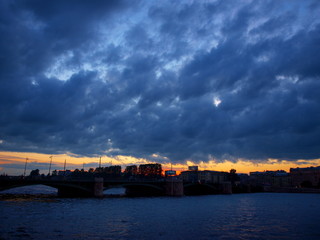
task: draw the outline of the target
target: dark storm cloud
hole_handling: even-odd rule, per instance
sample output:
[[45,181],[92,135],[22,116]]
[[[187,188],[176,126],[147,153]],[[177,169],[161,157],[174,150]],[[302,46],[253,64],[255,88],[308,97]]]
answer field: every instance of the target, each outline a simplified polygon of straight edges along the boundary
[[293,160],[319,158],[320,120],[320,64],[318,60],[320,52],[320,21],[316,11],[320,8],[316,1],[295,2],[289,1],[242,1],[236,6],[229,1],[178,3],[164,2],[159,5],[145,1],[46,1],[1,1],[0,77],[0,102],[1,106],[0,125],[0,149],[8,151],[24,151],[50,153],[69,153],[89,156],[105,154],[115,156],[120,154],[153,159],[158,155],[161,161],[166,161],[166,157],[172,161],[222,159],[236,160],[240,158],[260,161],[269,158],[276,158]]

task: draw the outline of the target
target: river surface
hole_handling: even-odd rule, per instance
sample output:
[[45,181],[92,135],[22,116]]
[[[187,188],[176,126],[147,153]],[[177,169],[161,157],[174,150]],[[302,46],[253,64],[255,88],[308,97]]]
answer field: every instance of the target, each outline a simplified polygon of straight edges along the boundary
[[[0,239],[113,239],[248,239],[320,239],[320,194],[254,193],[250,194],[217,195],[178,197],[159,197],[137,198],[113,197],[98,199],[66,199],[47,196],[37,197],[18,197],[0,198]],[[42,189],[40,193],[49,193],[53,190],[46,192]]]

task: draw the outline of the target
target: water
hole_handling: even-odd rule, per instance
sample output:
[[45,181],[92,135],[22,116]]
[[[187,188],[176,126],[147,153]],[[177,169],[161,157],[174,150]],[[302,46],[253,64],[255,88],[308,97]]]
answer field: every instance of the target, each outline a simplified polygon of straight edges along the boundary
[[85,199],[38,198],[26,199],[10,199],[0,201],[0,214],[1,218],[0,231],[0,239],[120,239],[320,239],[320,194],[293,194],[271,193],[253,194],[215,195],[174,198],[166,197],[144,198],[119,198]]

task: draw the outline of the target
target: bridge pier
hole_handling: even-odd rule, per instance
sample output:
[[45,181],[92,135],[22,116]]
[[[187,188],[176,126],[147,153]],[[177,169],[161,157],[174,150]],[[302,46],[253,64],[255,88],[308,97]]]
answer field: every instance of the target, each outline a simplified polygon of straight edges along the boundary
[[104,181],[104,179],[102,178],[95,178],[94,187],[94,192],[93,190],[94,194],[93,193],[94,197],[103,197]]
[[86,184],[82,186],[76,187],[76,185],[61,185],[58,187],[58,196],[61,197],[102,197],[103,195],[103,190],[104,182],[103,178],[95,178],[94,181],[87,183]]
[[222,184],[222,193],[225,194],[232,194],[232,186],[231,182],[225,182],[223,183]]
[[183,182],[182,180],[174,179],[172,179],[168,178],[166,182],[165,189],[165,194],[168,196],[182,196],[184,195],[184,191]]

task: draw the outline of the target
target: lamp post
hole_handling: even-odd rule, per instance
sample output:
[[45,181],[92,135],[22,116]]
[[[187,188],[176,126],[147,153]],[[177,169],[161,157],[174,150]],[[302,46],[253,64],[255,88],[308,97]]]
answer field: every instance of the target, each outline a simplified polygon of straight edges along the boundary
[[63,175],[65,179],[66,173],[66,160],[65,158],[64,165],[64,170]]
[[66,170],[66,160],[65,158],[64,167],[64,173]]
[[24,178],[26,174],[26,169],[28,158],[26,158],[25,166],[24,171]]
[[[173,196],[173,178],[171,175],[171,196]],[[172,171],[172,161],[171,163],[171,173]]]
[[48,157],[51,159],[50,162],[49,169],[49,173],[48,174],[49,176],[51,172],[52,158],[53,156]]

